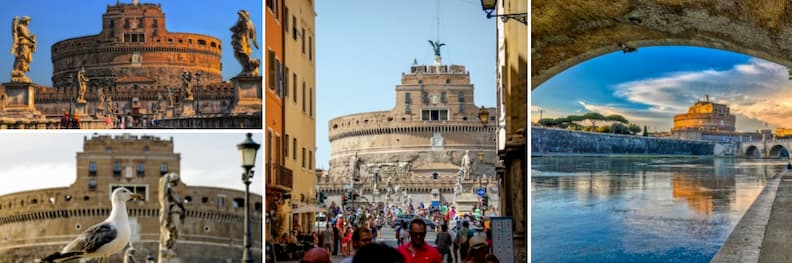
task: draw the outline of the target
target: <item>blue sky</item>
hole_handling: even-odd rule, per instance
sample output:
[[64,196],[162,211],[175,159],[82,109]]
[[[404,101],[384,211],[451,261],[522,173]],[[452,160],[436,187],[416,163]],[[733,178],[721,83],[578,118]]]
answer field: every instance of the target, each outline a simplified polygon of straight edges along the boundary
[[650,131],[668,131],[673,125],[673,116],[686,112],[691,105],[708,94],[712,101],[729,105],[732,113],[737,116],[737,130],[750,131],[764,128],[766,122],[768,128],[783,127],[792,128],[792,100],[787,99],[791,85],[786,67],[770,62],[745,55],[721,50],[696,47],[667,46],[639,48],[637,52],[629,53],[615,52],[598,57],[572,67],[543,83],[532,92],[531,111],[533,121],[538,121],[540,108],[544,118],[577,115],[592,111],[607,114],[621,114],[629,120],[642,126],[647,125]]
[[[433,51],[428,41],[437,39],[437,1],[417,0],[383,1],[350,0],[346,1],[316,1],[317,97],[317,118],[316,122],[317,146],[316,163],[318,168],[329,168],[328,164],[330,147],[327,135],[327,124],[330,119],[349,114],[392,109],[395,103],[395,86],[400,83],[401,73],[408,72],[414,58],[421,64],[433,64]],[[440,41],[447,44],[441,50],[444,64],[454,64],[465,65],[470,74],[475,90],[475,104],[495,107],[495,73],[496,47],[495,20],[486,18],[478,0],[440,0]]]
[[[106,10],[107,5],[114,5],[116,0],[57,1],[45,0],[28,0],[24,1],[3,1],[0,5],[0,82],[8,82],[14,58],[9,52],[12,43],[11,30],[11,23],[14,16],[31,16],[30,32],[38,36],[37,52],[33,54],[33,61],[31,65],[31,71],[27,74],[35,83],[51,86],[52,67],[50,51],[52,44],[65,39],[97,34],[101,31],[102,15]],[[262,1],[236,0],[230,1],[188,0],[149,1],[144,0],[140,3],[161,3],[166,17],[166,28],[171,32],[196,33],[204,34],[220,38],[224,45],[222,57],[223,68],[222,73],[224,81],[241,72],[241,67],[234,57],[232,48],[230,48],[231,36],[230,28],[238,19],[237,10],[246,9],[256,23],[259,47],[263,44],[262,14]],[[261,60],[262,51],[254,49],[253,56]],[[131,3],[131,0],[125,0],[121,3]]]

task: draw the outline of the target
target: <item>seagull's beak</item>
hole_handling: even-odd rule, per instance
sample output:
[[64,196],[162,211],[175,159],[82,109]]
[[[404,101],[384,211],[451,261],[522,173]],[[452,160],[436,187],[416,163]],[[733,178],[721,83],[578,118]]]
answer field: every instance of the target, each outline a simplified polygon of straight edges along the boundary
[[133,198],[130,200],[144,200],[144,196],[140,194],[139,194],[134,193],[129,196]]

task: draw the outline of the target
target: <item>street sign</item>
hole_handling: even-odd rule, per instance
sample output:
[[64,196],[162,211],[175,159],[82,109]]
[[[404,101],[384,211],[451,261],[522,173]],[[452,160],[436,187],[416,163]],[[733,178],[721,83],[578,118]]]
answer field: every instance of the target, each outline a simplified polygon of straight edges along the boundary
[[512,230],[512,217],[490,217],[493,243],[493,253],[499,260],[499,262],[506,263],[514,263],[515,252],[513,246],[513,236],[514,234]]
[[486,190],[483,188],[478,188],[477,191],[477,195],[481,197],[482,197],[486,194]]

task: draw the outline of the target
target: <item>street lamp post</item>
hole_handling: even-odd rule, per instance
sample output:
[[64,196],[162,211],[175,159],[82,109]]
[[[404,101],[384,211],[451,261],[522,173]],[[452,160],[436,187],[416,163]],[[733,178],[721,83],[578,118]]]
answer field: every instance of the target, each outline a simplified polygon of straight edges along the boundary
[[242,175],[242,179],[245,186],[245,221],[244,230],[245,234],[244,239],[244,245],[242,258],[242,262],[251,263],[254,261],[251,255],[250,210],[250,202],[249,187],[253,173],[252,169],[255,165],[257,151],[260,147],[260,145],[252,140],[252,134],[247,132],[246,138],[243,142],[237,145],[237,147],[241,155],[242,167],[245,171]]
[[514,19],[526,25],[527,27],[527,13],[503,14],[492,14],[496,8],[497,0],[481,0],[482,8],[486,14],[488,19],[494,17],[500,17],[504,23],[509,19]]

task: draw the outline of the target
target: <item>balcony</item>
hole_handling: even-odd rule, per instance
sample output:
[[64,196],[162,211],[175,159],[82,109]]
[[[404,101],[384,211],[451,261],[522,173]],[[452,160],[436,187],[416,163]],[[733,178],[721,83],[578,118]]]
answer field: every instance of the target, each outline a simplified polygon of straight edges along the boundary
[[268,163],[267,166],[267,176],[266,185],[267,187],[276,188],[284,191],[285,192],[290,192],[293,187],[293,175],[291,170],[283,166],[272,163]]

